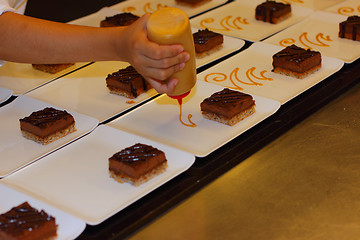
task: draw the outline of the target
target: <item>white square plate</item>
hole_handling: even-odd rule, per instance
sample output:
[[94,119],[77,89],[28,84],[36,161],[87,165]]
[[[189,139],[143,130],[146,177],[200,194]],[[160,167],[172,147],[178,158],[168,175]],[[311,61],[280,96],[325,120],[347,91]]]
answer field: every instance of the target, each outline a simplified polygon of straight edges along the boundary
[[0,103],[2,103],[6,101],[12,96],[13,92],[12,90],[0,87]]
[[72,71],[73,71],[82,66],[86,63],[78,63],[64,70],[54,74],[47,73],[34,69],[31,64],[17,63],[11,62],[7,62],[2,66],[0,68],[0,87],[11,89],[16,96],[25,93],[34,89],[59,77]]
[[294,78],[272,72],[272,56],[284,48],[277,46],[258,42],[252,44],[249,48],[230,58],[198,74],[198,80],[214,83],[230,88],[241,90],[248,93],[276,100],[283,104],[295,97],[329,76],[341,69],[344,63],[338,59],[322,56],[322,66],[320,70],[310,75],[303,79]]
[[109,125],[174,147],[193,154],[202,157],[207,155],[271,115],[279,109],[279,102],[261,97],[253,96],[256,103],[256,113],[233,126],[230,126],[206,119],[202,116],[200,108],[200,103],[212,94],[223,89],[223,87],[213,84],[206,83],[202,81],[198,81],[196,85],[192,90],[189,96],[183,99],[183,121],[187,122],[187,117],[189,113],[193,116],[191,120],[198,126],[194,128],[182,125],[179,119],[179,106],[176,100],[170,98],[165,94],[145,104],[131,112],[109,123]]
[[52,152],[66,144],[76,139],[93,130],[97,126],[98,122],[97,120],[72,111],[67,111],[74,116],[77,131],[46,145],[42,145],[31,140],[29,140],[23,137],[20,128],[19,119],[29,116],[32,112],[44,109],[46,107],[53,107],[57,109],[62,109],[47,103],[39,101],[23,95],[21,95],[11,103],[1,108],[0,109],[0,172],[0,178],[5,176],[37,160],[43,156]]
[[[195,156],[156,142],[123,132],[105,125],[100,125],[90,134],[67,146],[24,169],[2,180],[8,185],[49,204],[74,216],[92,225],[98,224],[110,217],[145,195],[168,181],[186,170],[195,162]],[[125,148],[131,146],[136,143],[141,143],[150,145],[163,151],[168,161],[168,167],[165,171],[139,186],[134,186],[129,183],[120,183],[111,178],[108,171],[108,158]]]
[[57,234],[56,240],[69,240],[74,239],[82,233],[86,226],[85,222],[82,221],[53,207],[26,195],[8,187],[1,183],[0,184],[0,215],[8,211],[12,208],[17,206],[27,201],[31,206],[35,208],[39,211],[44,210],[48,214],[54,217],[57,225],[58,225]]
[[359,0],[348,0],[346,1],[341,1],[340,3],[326,9],[325,11],[329,12],[336,13],[347,16],[358,15],[359,17],[360,13],[360,4]]
[[110,74],[119,70],[127,67],[129,64],[125,62],[96,62],[88,66],[33,91],[27,94],[28,96],[74,111],[96,118],[101,122],[135,106],[145,100],[157,94],[156,90],[152,89],[142,94],[137,97],[138,98],[132,99],[110,93],[106,85],[106,77]]
[[292,6],[292,15],[288,18],[276,24],[273,24],[261,21],[255,19],[255,7],[265,1],[261,0],[244,0],[242,1],[235,1],[191,19],[191,26],[199,28],[205,28],[227,35],[240,38],[251,41],[259,41],[288,27],[304,19],[313,12],[311,11],[313,10],[297,6]]
[[209,10],[227,2],[227,0],[211,0],[204,3],[200,5],[195,7],[187,6],[182,4],[178,4],[175,0],[158,0],[152,1],[146,0],[148,1],[138,0],[127,0],[129,1],[124,1],[118,4],[111,6],[111,8],[116,9],[122,12],[130,12],[136,15],[141,16],[146,13],[150,13],[154,12],[159,9],[165,7],[174,7],[178,8],[182,10],[190,17],[192,17],[205,11]]
[[351,63],[360,57],[360,41],[355,41],[338,37],[339,29],[339,23],[346,20],[348,16],[320,11],[314,13],[307,19],[265,40],[264,42],[282,46],[287,46],[294,44],[300,47],[313,49],[321,52],[322,55],[341,59],[347,63]]

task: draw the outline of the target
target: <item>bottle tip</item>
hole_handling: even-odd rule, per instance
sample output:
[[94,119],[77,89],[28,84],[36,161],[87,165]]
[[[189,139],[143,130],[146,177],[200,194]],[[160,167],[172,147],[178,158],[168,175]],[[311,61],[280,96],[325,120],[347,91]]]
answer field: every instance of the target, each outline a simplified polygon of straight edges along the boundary
[[190,91],[189,91],[185,93],[180,95],[167,95],[171,98],[176,99],[178,100],[183,98],[187,96],[188,94],[189,96]]

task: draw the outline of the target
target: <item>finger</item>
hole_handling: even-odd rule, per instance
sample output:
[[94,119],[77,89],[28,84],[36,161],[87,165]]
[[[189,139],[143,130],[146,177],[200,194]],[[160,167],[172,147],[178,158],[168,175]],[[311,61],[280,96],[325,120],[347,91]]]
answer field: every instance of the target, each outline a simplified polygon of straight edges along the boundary
[[158,93],[164,93],[169,94],[173,92],[178,81],[176,78],[174,78],[167,81],[161,81],[152,79],[148,79],[148,81]]
[[160,59],[148,58],[147,59],[147,65],[148,67],[157,68],[162,68],[167,69],[165,68],[170,68],[177,65],[182,63],[186,63],[190,58],[190,57],[189,53],[185,52],[181,52],[181,53],[173,57]]
[[146,78],[156,79],[157,80],[162,81],[166,80],[170,77],[175,73],[184,69],[185,65],[185,63],[181,63],[170,67],[171,68],[158,69],[160,68],[153,68],[149,67],[141,70],[143,73],[142,75]]

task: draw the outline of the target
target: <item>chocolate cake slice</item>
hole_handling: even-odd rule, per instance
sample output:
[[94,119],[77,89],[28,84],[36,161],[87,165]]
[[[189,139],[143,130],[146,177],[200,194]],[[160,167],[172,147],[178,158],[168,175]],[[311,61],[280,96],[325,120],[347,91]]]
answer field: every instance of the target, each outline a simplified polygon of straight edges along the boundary
[[13,208],[7,212],[0,215],[0,239],[9,240],[17,239],[22,240],[35,240],[54,239],[57,235],[57,226],[55,220],[55,218],[49,215],[43,210],[39,211],[31,206],[28,202],[25,202]]
[[273,55],[273,72],[278,73],[297,78],[302,79],[321,68],[321,56],[320,52],[315,51],[307,49],[307,50],[297,46],[293,44],[293,45],[289,46],[284,49]]
[[195,33],[193,33],[193,34],[196,56],[200,58],[210,54],[215,51],[219,50],[222,46],[224,40],[223,35],[206,29],[202,30],[200,29]]
[[232,126],[247,117],[255,113],[255,102],[251,95],[237,91],[224,88],[223,90],[215,93],[201,102],[200,107],[204,118],[226,124]]
[[123,69],[108,75],[106,79],[107,88],[110,90],[110,93],[121,95],[132,99],[147,91],[153,87],[136,71],[134,67],[128,66],[127,68]]
[[279,2],[271,1],[267,1],[263,3],[262,3],[256,7],[255,12],[255,18],[258,20],[275,24],[291,16],[291,6],[290,4],[286,4]]
[[127,13],[123,13],[117,14],[113,16],[107,17],[103,20],[100,23],[100,27],[109,27],[126,26],[130,25],[138,19],[140,17],[129,12],[125,12]]
[[349,16],[346,21],[341,22],[339,25],[339,37],[353,40],[360,41],[360,16],[354,16]]
[[164,152],[149,145],[138,143],[114,154],[113,156],[109,158],[109,168],[110,176],[119,182],[128,182],[134,185],[139,185],[147,181],[153,177],[161,173],[166,170],[167,164],[167,160]]
[[32,140],[41,144],[45,145],[52,142],[73,132],[76,131],[75,125],[75,121],[72,115],[65,111],[54,109],[56,108],[48,107],[47,108],[32,113],[27,117],[20,119],[20,128],[23,136],[28,139]]

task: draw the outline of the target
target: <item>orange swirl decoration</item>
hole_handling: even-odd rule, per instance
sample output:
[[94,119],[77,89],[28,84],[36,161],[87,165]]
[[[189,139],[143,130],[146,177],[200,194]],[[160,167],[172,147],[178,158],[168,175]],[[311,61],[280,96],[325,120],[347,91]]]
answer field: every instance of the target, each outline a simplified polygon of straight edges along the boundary
[[286,47],[295,43],[296,41],[294,39],[288,38],[289,39],[284,39],[279,42],[279,45],[285,47]]
[[241,24],[248,25],[249,23],[246,18],[236,17],[231,22],[232,16],[226,16],[220,20],[220,24],[222,28],[213,28],[206,25],[209,24],[210,24],[215,22],[214,18],[208,18],[201,20],[200,24],[203,28],[207,28],[216,31],[231,31],[231,28],[237,30],[241,30],[244,28],[240,27],[239,23]]
[[132,12],[136,10],[136,8],[132,6],[128,6],[130,7],[123,8],[123,12]]
[[[232,86],[231,87],[227,86],[229,88],[240,90],[244,90],[243,89],[238,83],[240,83],[245,85],[262,86],[263,84],[255,81],[252,79],[258,80],[267,81],[271,81],[274,79],[265,76],[264,74],[268,71],[264,70],[260,72],[260,77],[255,75],[254,72],[256,69],[256,67],[252,67],[247,70],[246,73],[247,78],[249,82],[244,81],[240,79],[239,79],[238,75],[239,69],[237,66],[230,74],[230,75],[229,79],[232,84]],[[228,78],[226,74],[222,73],[210,73],[205,76],[205,81],[208,82],[212,81],[217,82],[225,82]]]
[[[248,79],[252,81],[251,78],[254,78],[258,80],[266,80],[271,81],[274,79],[267,77],[265,77],[264,74],[268,71],[264,70],[260,72],[260,77],[256,76],[254,73],[254,72],[256,69],[256,67],[251,67],[253,68],[248,69],[246,73],[246,74],[248,78]],[[264,84],[259,83],[255,84],[258,85],[262,86]]]
[[[329,45],[321,41],[321,39],[328,41],[332,41],[329,36],[325,37],[324,36],[322,33],[317,34],[315,38],[317,42],[318,43],[309,40],[307,36],[307,32],[303,32],[299,37],[299,41],[305,46],[310,49],[312,49],[307,43],[313,44],[314,45],[324,47],[329,47]],[[305,41],[308,42],[306,43],[305,43]]]
[[338,13],[343,15],[347,15],[351,14],[355,11],[354,8],[350,7],[340,7],[337,11]]
[[[309,44],[322,47],[329,47],[331,46],[323,41],[331,42],[333,40],[328,35],[326,36],[325,37],[323,33],[318,33],[315,37],[316,42],[309,40],[307,32],[303,32],[299,37],[299,40],[302,45],[309,49],[313,49],[312,48]],[[288,39],[284,39],[279,42],[279,45],[285,47],[295,43],[296,42],[295,39],[289,38]]]
[[145,4],[143,10],[144,8],[144,12],[147,13],[151,13],[155,12],[155,11],[165,7],[167,7],[167,5],[160,4],[162,3],[157,4],[155,9],[151,7],[151,2],[149,2]]

